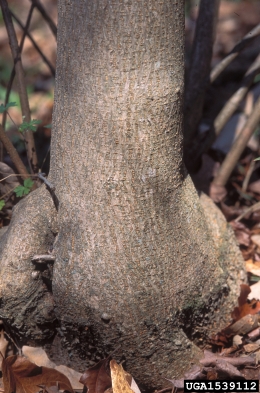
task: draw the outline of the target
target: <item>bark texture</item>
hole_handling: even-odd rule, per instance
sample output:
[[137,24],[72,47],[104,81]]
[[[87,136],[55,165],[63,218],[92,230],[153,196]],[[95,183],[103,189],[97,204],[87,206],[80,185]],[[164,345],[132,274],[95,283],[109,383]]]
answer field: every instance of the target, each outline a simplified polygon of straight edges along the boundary
[[[182,164],[182,110],[184,59],[184,2],[167,0],[125,1],[113,0],[59,0],[58,52],[53,135],[52,140],[50,181],[55,185],[59,206],[57,213],[50,193],[43,186],[20,203],[15,210],[12,223],[0,241],[1,278],[0,285],[1,306],[0,316],[15,329],[20,336],[36,340],[51,337],[50,321],[59,324],[54,342],[60,349],[54,355],[64,363],[66,352],[69,364],[82,370],[121,345],[115,356],[126,360],[127,368],[141,385],[147,388],[164,386],[165,381],[162,377],[174,378],[181,375],[201,353],[196,345],[206,334],[217,330],[227,323],[230,311],[236,302],[243,262],[225,221],[212,202],[204,196],[204,210],[195,189]],[[35,280],[31,259],[34,254],[45,254],[51,246],[55,258],[52,281],[44,269]],[[215,221],[208,222],[213,210]],[[52,295],[56,307],[51,308]]]

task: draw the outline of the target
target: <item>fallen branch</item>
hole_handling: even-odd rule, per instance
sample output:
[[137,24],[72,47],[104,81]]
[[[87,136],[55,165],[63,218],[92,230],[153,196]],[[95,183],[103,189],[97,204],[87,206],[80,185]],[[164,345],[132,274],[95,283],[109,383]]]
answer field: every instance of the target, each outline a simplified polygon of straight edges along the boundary
[[248,142],[255,130],[260,120],[260,96],[255,105],[253,110],[241,132],[233,144],[225,159],[220,167],[218,172],[212,183],[214,186],[223,187],[225,186],[232,172]]
[[210,81],[212,84],[215,80],[226,67],[235,59],[242,50],[246,47],[259,35],[260,35],[260,24],[259,24],[247,34],[243,37],[241,41],[237,43],[230,53],[220,62],[212,69],[210,76]]
[[250,67],[244,77],[241,86],[232,96],[227,102],[216,118],[212,127],[208,135],[203,143],[199,145],[193,161],[195,164],[203,153],[207,151],[212,145],[216,139],[220,134],[223,128],[227,122],[237,109],[241,102],[244,98],[254,80],[255,76],[259,73],[260,67],[260,54],[254,62]]
[[219,356],[213,356],[215,355],[208,357],[200,360],[200,363],[204,366],[208,367],[212,367],[216,366],[217,362],[220,360],[225,361],[236,367],[241,366],[255,365],[255,360],[254,358],[249,356],[247,357],[236,357],[238,358],[232,357],[224,357],[220,358]]
[[239,216],[234,220],[237,222],[238,222],[243,218],[248,215],[256,211],[260,210],[260,202],[258,202],[256,203],[247,209]]

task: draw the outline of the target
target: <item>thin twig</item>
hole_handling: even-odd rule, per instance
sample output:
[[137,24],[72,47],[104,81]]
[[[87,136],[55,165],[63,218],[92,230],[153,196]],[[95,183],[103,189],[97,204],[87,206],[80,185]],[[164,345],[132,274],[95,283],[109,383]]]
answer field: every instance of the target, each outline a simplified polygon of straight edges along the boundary
[[245,193],[247,189],[249,182],[250,179],[253,172],[255,168],[256,163],[253,159],[250,163],[249,167],[245,176],[242,186],[242,192],[244,192]]
[[14,345],[18,351],[18,352],[20,356],[22,352],[21,349],[15,342],[12,338],[6,331],[5,329],[4,332],[4,333],[7,337]]
[[17,170],[20,174],[23,179],[25,179],[29,177],[29,175],[25,166],[19,156],[19,155],[16,150],[12,143],[7,136],[1,124],[0,125],[0,140],[3,144],[6,150],[15,166]]
[[211,83],[215,81],[215,80],[224,69],[237,57],[239,53],[253,41],[260,33],[260,24],[259,24],[254,28],[247,34],[243,37],[241,41],[237,43],[230,53],[219,63],[212,69],[210,76],[210,81]]
[[14,187],[3,195],[1,195],[0,200],[3,200],[4,198],[15,190],[16,186]]
[[188,144],[196,132],[198,124],[201,118],[203,108],[205,92],[208,86],[212,55],[213,45],[215,37],[216,24],[220,0],[201,0],[199,10],[199,14],[196,25],[195,38],[194,36],[191,58],[191,63],[185,93],[185,113],[184,118],[185,132],[184,136]]
[[260,71],[260,56],[259,54],[246,73],[243,79],[241,86],[232,96],[227,102],[221,111],[216,118],[214,122],[214,130],[215,136],[218,136],[227,122],[235,112],[247,93],[249,88],[253,82],[255,77]]
[[164,393],[172,390],[172,387],[167,387],[169,388],[165,388],[161,390],[157,391],[154,392],[156,393]]
[[[26,30],[26,28],[15,14],[10,10],[12,16],[27,36],[30,40],[35,48],[42,58],[43,60],[49,68],[52,75],[55,76],[55,69],[48,59],[41,50],[37,43],[35,41],[31,34]],[[34,7],[34,4],[31,5]]]
[[[26,35],[27,30],[28,31],[31,20],[34,7],[34,5],[33,4],[30,8],[27,18],[27,19],[23,35],[19,46],[20,54],[22,51]],[[9,98],[13,83],[15,75],[15,67],[13,66],[9,80],[6,92],[4,105],[6,106],[9,100]],[[6,110],[3,114],[2,121],[2,125],[5,130],[5,125],[7,116],[8,114],[13,124],[14,122],[10,115]],[[3,151],[2,147],[3,145],[1,143],[0,161],[3,161]]]
[[[0,181],[1,182],[5,180],[10,177],[15,176],[21,176],[21,177],[24,175],[20,174],[11,174],[2,179]],[[27,177],[38,177],[38,175],[36,174],[28,174]]]
[[193,162],[197,162],[201,155],[205,152],[211,147],[215,140],[220,134],[223,128],[227,122],[235,112],[248,91],[255,77],[259,73],[260,67],[260,56],[259,54],[246,73],[243,79],[241,86],[232,96],[227,102],[216,118],[212,127],[208,135],[203,143],[199,145],[194,157]]
[[55,191],[55,186],[48,181],[44,176],[44,174],[40,172],[41,173],[38,173],[39,180],[40,178],[46,185],[50,190]]
[[226,184],[234,168],[238,161],[250,138],[254,132],[260,120],[260,96],[255,104],[254,108],[245,125],[236,139],[227,155],[220,168],[216,176],[213,181],[214,186],[224,187]]
[[31,0],[31,1],[35,6],[41,14],[44,19],[45,19],[49,26],[52,32],[56,39],[57,39],[57,27],[44,8],[41,3],[40,0]]
[[256,211],[260,210],[260,202],[258,202],[256,203],[247,209],[239,216],[234,220],[237,222],[241,220],[241,219],[250,214]]
[[[21,105],[22,113],[26,122],[30,122],[31,117],[28,98],[25,81],[23,68],[18,44],[16,34],[14,28],[10,11],[8,7],[7,0],[2,0],[0,1],[3,16],[9,39],[12,54],[14,62],[15,70],[17,76],[19,93],[20,101]],[[38,172],[38,163],[34,139],[32,131],[29,130],[25,132],[25,142],[28,160],[29,166],[32,173]]]
[[41,165],[41,172],[43,168],[43,167],[45,163],[49,153],[50,153],[50,144],[47,151],[47,152]]

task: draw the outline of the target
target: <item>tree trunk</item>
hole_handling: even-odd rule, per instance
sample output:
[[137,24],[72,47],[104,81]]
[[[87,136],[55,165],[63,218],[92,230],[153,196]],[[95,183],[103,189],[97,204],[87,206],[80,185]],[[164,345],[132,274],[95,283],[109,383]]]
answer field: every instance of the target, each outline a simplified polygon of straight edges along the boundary
[[[82,370],[120,346],[114,357],[126,360],[126,367],[142,386],[158,388],[166,383],[162,377],[174,378],[181,375],[201,353],[196,345],[209,334],[224,326],[229,319],[229,312],[236,302],[243,263],[230,229],[214,204],[204,196],[204,210],[182,162],[182,113],[184,58],[184,2],[168,0],[135,1],[131,0],[59,0],[59,10],[57,70],[50,173],[49,179],[55,186],[56,209],[53,200],[53,191],[48,191],[44,185],[19,203],[14,210],[12,222],[0,241],[1,273],[0,285],[1,303],[0,315],[22,341],[50,339],[55,333],[54,345],[48,347],[54,358]],[[51,249],[56,258],[52,277],[48,265],[32,265],[31,258],[36,254],[45,254]]]

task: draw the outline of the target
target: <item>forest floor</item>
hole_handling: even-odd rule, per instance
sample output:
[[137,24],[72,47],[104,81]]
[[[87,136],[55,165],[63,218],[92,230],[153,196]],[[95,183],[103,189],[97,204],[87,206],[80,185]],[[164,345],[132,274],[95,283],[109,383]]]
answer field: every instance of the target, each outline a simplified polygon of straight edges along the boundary
[[[260,380],[260,300],[260,163],[254,160],[260,156],[260,129],[257,129],[231,176],[226,187],[227,195],[218,205],[233,229],[245,261],[249,285],[243,285],[237,306],[230,317],[230,325],[210,339],[205,346],[205,355],[201,362],[201,366],[195,366],[185,374],[184,378],[192,380],[244,380]],[[81,376],[77,371],[54,365],[41,348],[23,347],[23,353],[27,358],[14,357],[5,359],[2,366],[5,387],[3,391],[3,377],[0,381],[0,391],[10,392],[22,385],[29,376],[24,374],[27,369],[35,376],[34,380],[27,380],[26,392],[32,392],[36,385],[44,392],[56,393],[60,390],[81,390],[83,385],[78,383],[79,377],[90,393],[111,393],[111,383],[113,387],[113,393],[119,393],[123,390],[140,393],[132,377],[113,361],[110,365],[112,380],[109,374],[109,359],[104,359]],[[48,173],[51,129],[44,126],[51,124],[54,90],[54,78],[48,66],[46,66],[28,38],[26,37],[22,56],[33,119],[42,120],[35,134],[36,144],[41,170]],[[219,60],[224,58],[237,42],[249,31],[260,22],[260,2],[252,1],[244,1],[238,2],[222,1],[212,62],[213,67]],[[199,171],[192,176],[197,188],[209,194],[211,181],[230,147],[235,135],[239,130],[239,121],[250,112],[254,103],[260,95],[260,77],[255,82],[239,109],[227,125],[221,137],[203,157]],[[232,63],[208,91],[201,128],[213,119],[233,92],[239,87],[242,77],[259,51],[259,43],[245,50],[239,58]],[[55,67],[56,55],[56,41],[48,26],[36,10],[32,19],[30,31],[50,63]],[[15,82],[8,102],[14,102],[18,105],[10,108],[6,126],[7,133],[23,160],[27,165],[24,144],[18,125],[22,123],[22,119],[16,83]],[[0,104],[4,103],[12,62],[4,24],[0,20],[0,49],[2,55],[0,61]],[[0,212],[0,228],[6,227],[10,223],[12,208],[21,198],[11,191],[19,184],[19,180],[11,177],[4,182],[0,182],[0,196],[8,194],[4,207]],[[186,17],[186,52],[188,68],[190,50],[198,8],[194,6]],[[19,2],[11,1],[13,11],[25,23],[29,8],[27,0],[20,0]],[[13,173],[14,167],[8,155],[3,152],[3,162],[0,162],[0,178]],[[53,368],[52,381],[60,380],[60,386],[47,386],[48,373],[40,372],[36,365]],[[52,0],[45,0],[44,5],[49,15],[57,23],[57,3]],[[0,352],[10,351],[10,338],[1,331],[0,336]],[[169,391],[183,392],[184,379],[169,381]],[[23,32],[16,26],[17,34],[20,40]],[[54,372],[63,372],[69,379],[64,378]],[[11,372],[13,376],[12,384],[8,379]]]

